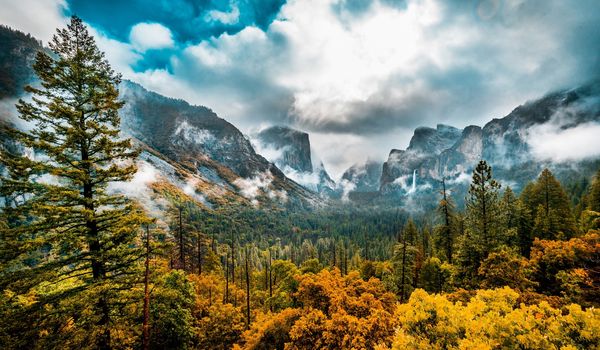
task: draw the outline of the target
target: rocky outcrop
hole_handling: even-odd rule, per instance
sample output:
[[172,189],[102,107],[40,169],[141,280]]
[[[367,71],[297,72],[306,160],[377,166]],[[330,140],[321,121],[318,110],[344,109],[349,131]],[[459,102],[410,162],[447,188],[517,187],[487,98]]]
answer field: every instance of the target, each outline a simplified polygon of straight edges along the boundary
[[277,158],[272,160],[279,168],[287,167],[300,172],[311,173],[313,170],[309,137],[307,133],[281,126],[274,126],[263,130],[256,135],[256,140],[265,148],[272,148],[273,152],[279,153]]
[[314,160],[311,151],[309,136],[307,133],[284,126],[273,126],[259,132],[253,139],[257,150],[270,161],[283,171],[285,175],[309,189],[325,194],[330,194],[335,187],[335,183],[330,177],[325,168],[322,162]]
[[390,153],[387,160],[383,165],[381,180],[381,190],[388,191],[393,185],[395,180],[404,176],[412,175],[415,170],[419,177],[437,177],[438,173],[439,163],[438,157],[441,153],[455,144],[461,138],[461,130],[447,125],[439,124],[435,129],[426,127],[419,127],[415,131],[406,150],[393,149]]

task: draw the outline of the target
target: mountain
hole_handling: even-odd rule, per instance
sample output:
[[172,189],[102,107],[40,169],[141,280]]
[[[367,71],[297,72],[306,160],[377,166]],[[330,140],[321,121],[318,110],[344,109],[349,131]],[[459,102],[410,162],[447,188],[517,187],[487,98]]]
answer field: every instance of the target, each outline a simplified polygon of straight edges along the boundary
[[471,125],[461,130],[445,125],[438,125],[435,129],[422,127],[416,129],[407,150],[393,149],[383,166],[380,191],[382,195],[399,195],[426,196],[436,192],[439,187],[439,183],[444,177],[455,189],[459,198],[463,197],[473,168],[480,159],[485,159],[494,168],[494,176],[518,191],[529,181],[535,178],[544,167],[549,167],[560,180],[567,181],[575,177],[587,177],[599,166],[598,156],[585,156],[591,152],[581,152],[587,145],[564,144],[559,147],[578,149],[571,150],[566,158],[558,155],[562,149],[545,149],[565,135],[575,135],[589,127],[598,126],[600,122],[600,82],[593,82],[577,88],[555,92],[517,107],[510,113],[502,118],[493,119],[482,127]]
[[420,127],[415,130],[408,147],[406,150],[393,149],[390,153],[388,159],[383,165],[381,180],[381,191],[384,193],[400,189],[408,192],[408,186],[406,181],[416,172],[417,176],[436,178],[437,174],[435,170],[439,155],[445,150],[451,147],[460,139],[462,133],[461,130],[451,126],[440,124],[435,128]]
[[25,85],[29,83],[33,80],[33,70],[32,66],[37,52],[44,49],[41,42],[28,34],[0,25],[0,99],[15,96],[21,93]]
[[285,175],[307,188],[325,195],[331,195],[335,188],[335,184],[325,169],[322,162],[314,159],[311,149],[309,137],[307,133],[284,126],[273,126],[260,131],[254,137],[254,143],[258,151],[283,171]]
[[352,192],[374,192],[379,190],[380,186],[380,181],[382,174],[382,169],[383,163],[371,160],[367,160],[366,162],[353,165],[344,172],[342,176],[342,180],[349,181],[347,182],[354,184]]
[[[207,107],[191,105],[183,100],[172,99],[150,91],[133,82],[125,81],[119,86],[121,99],[127,102],[120,112],[123,136],[132,138],[143,151],[138,161],[139,171],[133,183],[126,186],[115,184],[113,189],[140,199],[143,204],[149,204],[148,197],[158,195],[170,198],[184,196],[202,206],[211,208],[217,206],[230,204],[287,207],[308,207],[319,205],[321,198],[285,176],[277,167],[255,152],[249,140],[234,126],[217,115]],[[38,51],[45,50],[39,42],[30,36],[6,27],[0,27],[0,66],[2,70],[0,85],[2,114],[0,122],[13,124],[18,121],[14,107],[15,99],[23,95],[23,86],[36,80],[31,66]],[[2,143],[4,147],[12,146],[4,137]]]

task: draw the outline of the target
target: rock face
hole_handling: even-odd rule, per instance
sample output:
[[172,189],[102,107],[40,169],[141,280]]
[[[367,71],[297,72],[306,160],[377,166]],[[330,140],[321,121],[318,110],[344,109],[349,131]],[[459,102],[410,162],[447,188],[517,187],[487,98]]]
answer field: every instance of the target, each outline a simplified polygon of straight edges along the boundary
[[461,137],[461,130],[447,125],[439,124],[435,129],[426,127],[419,127],[415,131],[406,150],[401,150],[393,149],[388,156],[388,161],[383,164],[381,183],[381,191],[386,192],[393,190],[399,186],[404,187],[402,184],[397,182],[396,180],[413,174],[415,170],[418,177],[437,177],[437,170],[439,162],[438,158],[442,152],[453,146]]
[[127,102],[121,113],[124,132],[142,141],[166,155],[179,161],[185,160],[188,156],[203,155],[230,168],[241,177],[250,177],[270,168],[269,162],[255,152],[251,144],[238,129],[224,119],[220,118],[210,109],[202,106],[193,106],[182,100],[171,99],[145,89],[141,86],[126,80],[122,85],[120,90],[122,98]]
[[182,100],[172,99],[147,90],[135,83],[125,81],[120,88],[121,98],[128,102],[121,112],[123,132],[139,140],[173,161],[185,165],[216,185],[230,189],[238,189],[241,195],[257,204],[260,196],[268,201],[301,202],[307,204],[317,203],[316,195],[306,190],[286,176],[279,168],[257,153],[248,139],[234,126],[218,116],[210,109],[202,106],[193,106]]
[[[593,82],[579,88],[556,92],[526,103],[516,108],[504,118],[494,119],[482,127],[471,125],[462,130],[439,124],[436,129],[428,128],[417,128],[406,150],[393,149],[383,167],[380,190],[382,194],[399,193],[407,194],[415,189],[412,181],[414,172],[417,192],[420,184],[422,192],[434,191],[442,177],[453,183],[463,182],[468,183],[473,168],[480,159],[485,159],[492,165],[495,177],[506,180],[518,190],[527,182],[535,178],[542,168],[551,167],[560,178],[561,174],[570,174],[568,168],[578,161],[570,159],[563,164],[551,157],[543,158],[538,155],[531,140],[541,133],[550,130],[557,133],[591,123],[600,123],[600,82]],[[586,172],[586,164],[594,163],[595,159],[584,159],[578,164],[580,173]],[[546,144],[553,140],[542,140]]]
[[355,164],[345,171],[342,176],[342,181],[346,181],[351,184],[353,184],[353,188],[351,192],[374,192],[379,190],[383,164],[380,162],[369,160],[361,164]]
[[274,126],[263,130],[257,134],[256,140],[261,143],[264,148],[272,148],[274,152],[281,154],[273,161],[280,168],[288,167],[299,172],[312,173],[313,169],[309,137],[307,133],[281,126]]
[[436,169],[435,173],[439,176],[448,176],[468,171],[469,164],[475,164],[482,158],[483,142],[483,135],[481,127],[477,126],[467,126],[462,132],[461,136],[457,142],[450,148],[441,152],[437,160]]
[[254,144],[259,153],[264,156],[278,167],[288,177],[309,189],[325,194],[329,194],[335,189],[335,184],[326,171],[322,162],[316,161],[311,153],[311,149],[309,137],[307,133],[284,126],[273,126],[259,132],[254,138]]

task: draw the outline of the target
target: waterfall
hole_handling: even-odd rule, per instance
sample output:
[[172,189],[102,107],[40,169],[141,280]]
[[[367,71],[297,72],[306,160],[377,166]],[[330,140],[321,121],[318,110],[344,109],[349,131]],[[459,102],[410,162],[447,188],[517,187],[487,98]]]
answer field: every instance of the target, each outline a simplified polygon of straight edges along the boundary
[[412,185],[410,191],[412,193],[414,193],[416,190],[416,168],[413,172]]

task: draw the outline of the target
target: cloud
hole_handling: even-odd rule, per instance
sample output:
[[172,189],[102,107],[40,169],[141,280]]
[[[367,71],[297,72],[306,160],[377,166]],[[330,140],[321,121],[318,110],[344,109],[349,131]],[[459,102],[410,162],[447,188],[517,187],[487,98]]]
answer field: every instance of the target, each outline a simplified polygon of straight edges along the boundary
[[[191,45],[172,57],[170,70],[164,79],[183,82],[182,91],[192,102],[210,106],[220,115],[246,130],[264,122],[291,125],[310,132],[313,144],[335,176],[358,160],[370,157],[380,159],[391,148],[404,148],[414,127],[445,122],[461,127],[470,124],[482,124],[492,118],[505,115],[526,100],[538,97],[551,90],[579,83],[598,75],[598,52],[591,49],[600,47],[599,8],[590,1],[569,5],[556,1],[517,1],[450,3],[439,1],[410,1],[392,4],[387,1],[337,1],[297,0],[286,3],[268,27],[248,26],[232,34],[223,33]],[[348,152],[348,145],[356,152]]]
[[55,32],[57,27],[62,27],[68,22],[63,13],[68,7],[66,0],[18,0],[16,1],[3,1],[1,5],[2,9],[0,12],[0,23],[24,31],[45,42],[49,41]]
[[231,24],[236,24],[239,20],[240,12],[238,7],[235,3],[230,2],[231,11],[227,12],[216,10],[210,10],[207,14],[207,19],[210,21],[217,21],[221,23],[230,25]]
[[349,194],[356,189],[356,185],[355,183],[345,179],[341,179],[337,184],[337,188],[342,190],[342,198],[341,196],[342,201],[348,201],[349,199]]
[[538,160],[550,160],[555,162],[578,161],[600,156],[600,123],[596,122],[591,122],[578,125],[574,127],[564,128],[554,123],[550,122],[530,129],[528,143],[531,148],[531,152]]
[[139,51],[142,52],[153,49],[161,49],[173,47],[174,43],[171,31],[166,27],[158,23],[138,23],[132,27],[129,35],[129,39],[134,48]]
[[471,174],[465,172],[461,172],[455,177],[451,179],[446,180],[446,183],[451,185],[452,184],[467,184],[471,182],[472,180],[472,174]]
[[174,135],[182,137],[184,140],[196,143],[196,144],[203,145],[207,144],[214,143],[216,140],[214,136],[210,131],[203,129],[198,128],[189,124],[186,119],[177,126]]
[[273,180],[273,176],[269,171],[259,174],[251,178],[238,178],[232,183],[240,189],[240,194],[250,200],[252,205],[256,206],[260,205],[257,197],[262,193],[266,194],[271,200],[278,200],[283,202],[287,201],[287,192],[284,190],[272,190],[270,186]]

